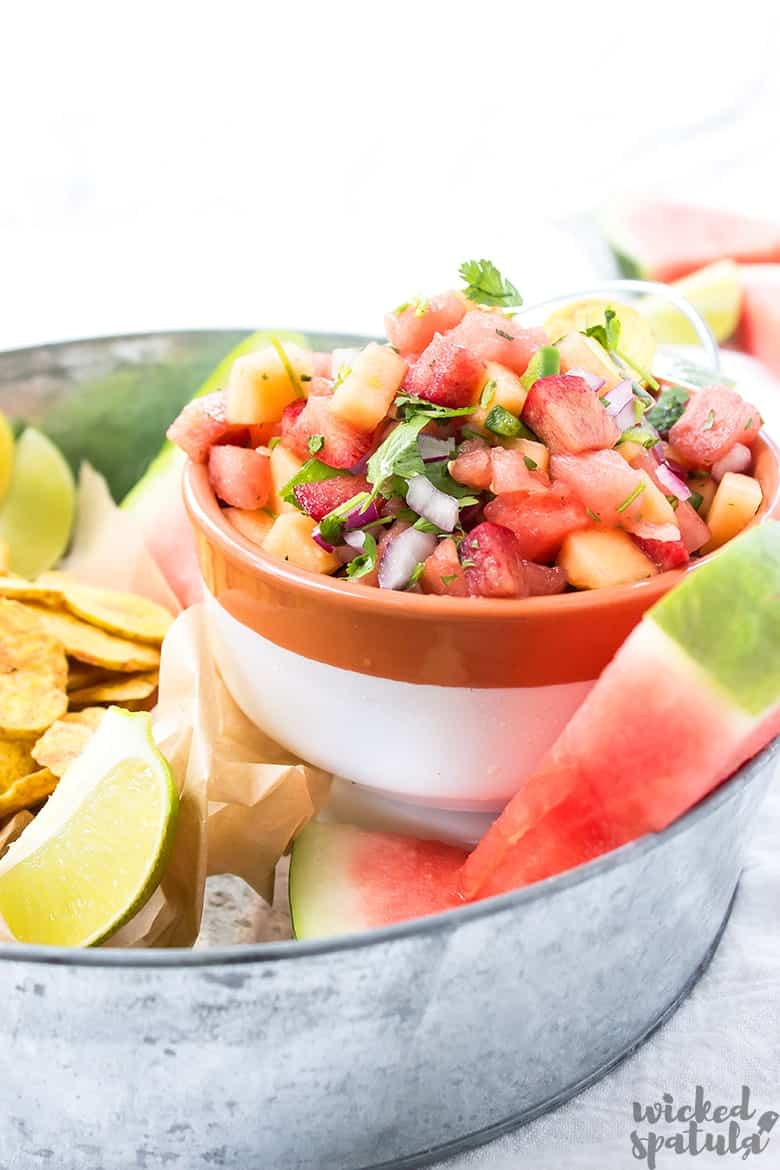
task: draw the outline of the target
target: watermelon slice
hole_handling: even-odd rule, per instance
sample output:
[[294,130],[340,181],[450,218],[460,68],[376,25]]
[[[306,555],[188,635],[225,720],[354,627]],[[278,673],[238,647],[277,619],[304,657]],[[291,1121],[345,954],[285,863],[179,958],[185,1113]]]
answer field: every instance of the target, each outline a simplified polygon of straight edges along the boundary
[[468,406],[475,401],[485,368],[483,362],[467,348],[453,340],[454,334],[447,335],[437,334],[415,362],[409,368],[402,387],[406,393],[446,407],[457,408]]
[[664,829],[768,743],[780,730],[780,523],[767,521],[732,541],[716,558],[704,563],[652,609],[626,641],[546,757],[467,859],[459,850],[441,844],[369,832],[332,824],[310,824],[295,841],[290,872],[290,898],[296,937],[307,938],[378,926],[451,908],[464,901],[501,893],[569,869],[646,833]]
[[468,303],[460,292],[448,291],[423,301],[413,301],[385,315],[385,328],[390,343],[404,356],[419,355],[429,344],[437,333],[446,333],[460,322],[465,314]]
[[[478,845],[464,867],[459,888],[466,899],[499,892],[561,871],[649,832],[662,830],[717,786],[780,731],[780,523],[770,521],[742,535],[658,602],[626,641],[550,751]],[[562,833],[577,843],[571,853],[561,845]],[[530,862],[529,851],[547,860]]]
[[644,199],[625,203],[608,210],[602,220],[602,227],[619,265],[626,275],[661,281],[673,281],[718,260],[731,259],[746,264],[780,261],[780,225],[738,216],[732,213],[657,200]]
[[772,283],[752,283],[750,270],[746,271],[743,292],[742,311],[737,338],[740,347],[757,358],[770,368],[776,375],[780,376],[780,268],[755,271],[775,275]]

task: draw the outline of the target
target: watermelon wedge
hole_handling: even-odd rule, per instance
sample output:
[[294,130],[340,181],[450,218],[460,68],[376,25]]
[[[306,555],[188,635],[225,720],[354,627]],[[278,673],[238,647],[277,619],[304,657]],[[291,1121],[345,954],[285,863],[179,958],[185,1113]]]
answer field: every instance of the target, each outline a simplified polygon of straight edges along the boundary
[[[145,539],[147,547],[181,604],[186,607],[202,599],[202,585],[194,538],[181,494],[181,474],[187,456],[167,438],[157,455],[143,476],[122,502],[121,507],[132,516]],[[272,335],[267,332],[258,332],[250,335],[224,357],[194,394],[194,399],[223,389],[233,363],[240,356],[267,346],[273,337],[305,346],[307,340],[298,334],[282,332]]]
[[309,938],[375,927],[444,910],[464,902],[515,889],[574,867],[649,832],[660,831],[692,807],[780,732],[780,523],[768,521],[739,536],[656,604],[626,641],[546,757],[469,856],[450,846],[331,824],[309,824],[294,844],[290,874],[290,899],[296,937]]
[[746,270],[743,288],[742,312],[737,337],[738,346],[761,361],[780,378],[780,267],[754,270],[771,277],[765,282],[754,282],[750,270]]
[[661,281],[673,281],[718,260],[729,259],[745,264],[780,261],[780,225],[747,218],[728,212],[701,208],[659,200],[641,199],[622,203],[608,210],[602,218],[602,227],[619,265],[626,275]]

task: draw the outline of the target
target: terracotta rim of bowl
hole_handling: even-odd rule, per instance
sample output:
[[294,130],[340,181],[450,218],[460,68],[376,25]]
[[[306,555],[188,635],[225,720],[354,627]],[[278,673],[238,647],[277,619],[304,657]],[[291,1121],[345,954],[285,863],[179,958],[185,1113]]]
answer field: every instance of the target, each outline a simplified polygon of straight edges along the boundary
[[[524,687],[582,682],[596,678],[644,612],[682,577],[709,558],[698,559],[685,569],[664,573],[636,584],[555,596],[523,599],[462,599],[382,590],[302,570],[269,556],[241,535],[227,521],[209,485],[206,466],[187,463],[184,475],[184,498],[196,535],[201,570],[208,590],[233,617],[268,640],[296,654],[354,672],[411,683],[463,687]],[[780,451],[763,435],[756,443],[755,473],[764,491],[764,501],[752,524],[771,516],[780,519]]]

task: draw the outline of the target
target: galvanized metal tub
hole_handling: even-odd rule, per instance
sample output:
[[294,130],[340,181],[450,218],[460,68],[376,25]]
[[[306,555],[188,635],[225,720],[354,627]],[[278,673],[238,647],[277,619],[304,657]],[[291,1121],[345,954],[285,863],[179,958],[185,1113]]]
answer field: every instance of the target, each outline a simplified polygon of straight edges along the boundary
[[[672,828],[535,887],[417,922],[318,943],[277,943],[198,952],[80,952],[12,946],[0,947],[0,1029],[5,1057],[0,1066],[0,1166],[65,1170],[123,1170],[130,1166],[230,1167],[242,1170],[347,1170],[418,1165],[482,1142],[559,1104],[625,1057],[676,1008],[707,965],[727,921],[752,823],[780,755],[776,742]],[[110,370],[112,346],[131,356],[152,345],[158,355],[166,352],[166,338],[118,339],[31,351],[26,366],[19,354],[0,356],[0,402],[9,402],[21,366],[39,390],[72,379],[85,358]],[[170,351],[186,345],[188,335],[175,335]]]

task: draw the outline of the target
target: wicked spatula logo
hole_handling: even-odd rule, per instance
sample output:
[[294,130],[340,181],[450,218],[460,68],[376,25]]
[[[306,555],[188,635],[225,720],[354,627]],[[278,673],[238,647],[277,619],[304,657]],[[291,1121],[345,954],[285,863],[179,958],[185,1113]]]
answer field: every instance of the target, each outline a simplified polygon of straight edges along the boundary
[[697,1084],[692,1101],[679,1101],[669,1093],[664,1093],[660,1101],[645,1104],[634,1101],[632,1117],[637,1126],[631,1133],[632,1157],[646,1164],[649,1170],[670,1165],[673,1155],[697,1156],[707,1152],[726,1158],[739,1157],[744,1160],[766,1151],[773,1130],[780,1117],[774,1110],[760,1111],[752,1106],[750,1088],[744,1085],[737,1103],[714,1103],[707,1099],[703,1087]]

